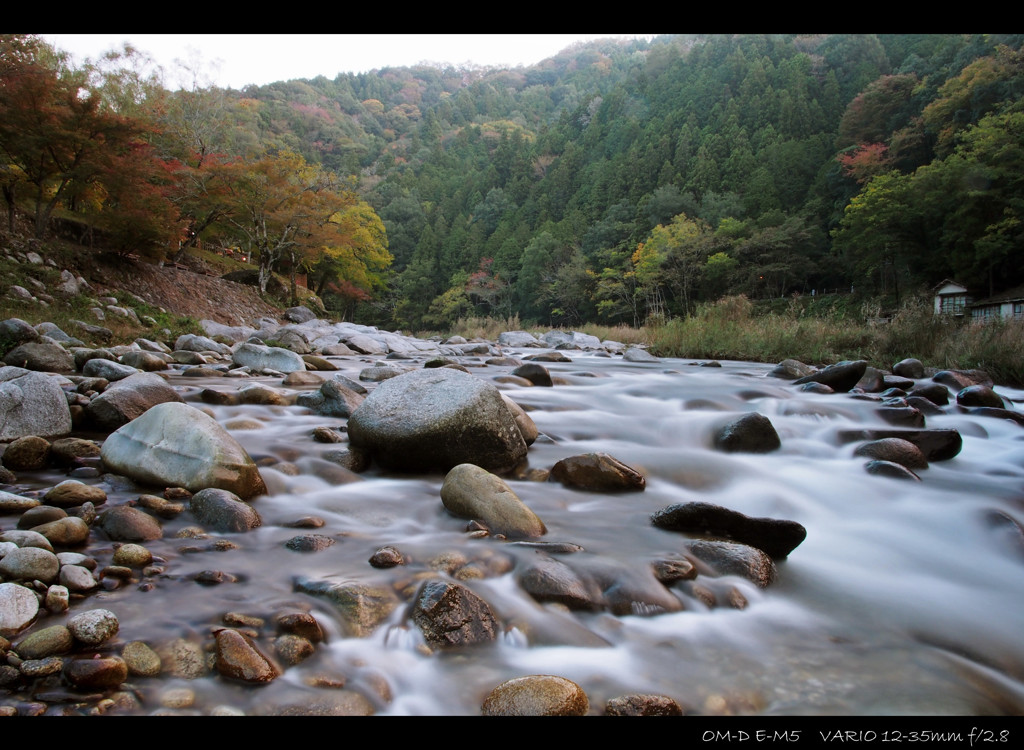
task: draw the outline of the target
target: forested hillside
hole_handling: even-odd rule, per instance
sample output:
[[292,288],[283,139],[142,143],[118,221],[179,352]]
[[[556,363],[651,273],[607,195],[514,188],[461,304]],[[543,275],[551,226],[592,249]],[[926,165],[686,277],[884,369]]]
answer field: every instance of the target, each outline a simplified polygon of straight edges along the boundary
[[[198,86],[171,92],[160,78],[139,76],[131,50],[75,71],[34,37],[0,36],[0,179],[10,216],[28,214],[41,237],[59,222],[116,251],[169,259],[194,242],[237,249],[258,264],[264,284],[272,271],[306,278],[329,307],[363,322],[414,329],[441,328],[461,317],[480,314],[564,326],[589,321],[632,324],[685,315],[702,302],[741,292],[754,300],[852,289],[894,306],[902,296],[952,277],[985,295],[1024,283],[1020,252],[1024,198],[1023,35],[671,35],[644,41],[609,40],[579,45],[527,69],[401,67],[229,90]],[[46,156],[45,141],[62,143],[62,158]]]

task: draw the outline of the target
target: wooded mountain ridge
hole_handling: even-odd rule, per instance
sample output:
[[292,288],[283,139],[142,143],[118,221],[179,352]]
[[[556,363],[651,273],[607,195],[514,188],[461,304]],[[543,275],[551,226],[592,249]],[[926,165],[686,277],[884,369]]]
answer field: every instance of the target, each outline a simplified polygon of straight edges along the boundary
[[[880,296],[891,306],[908,294],[953,277],[985,296],[1024,282],[1019,256],[1024,188],[1023,35],[907,34],[738,35],[666,35],[647,40],[603,40],[574,46],[536,65],[511,69],[415,66],[225,90],[200,86],[170,92],[159,79],[132,73],[131,50],[75,72],[10,34],[0,41],[0,177],[11,212],[58,197],[51,211],[119,241],[118,248],[168,257],[192,243],[236,248],[259,262],[261,272],[306,273],[328,306],[363,322],[416,329],[442,327],[462,316],[489,315],[555,325],[592,321],[634,324],[688,314],[700,303],[735,293],[758,299],[843,290]],[[117,209],[132,202],[112,177],[71,176],[72,191],[51,174],[33,182],[22,136],[34,119],[12,116],[31,104],[18,91],[27,60],[78,78],[98,109],[141,124],[127,142],[146,144],[167,171],[145,175],[123,147],[118,169],[153,187],[152,204],[129,213],[161,218],[175,233],[126,238]],[[306,197],[285,215],[267,208],[287,183]],[[322,218],[282,237],[299,214]],[[271,235],[251,218],[256,207]]]

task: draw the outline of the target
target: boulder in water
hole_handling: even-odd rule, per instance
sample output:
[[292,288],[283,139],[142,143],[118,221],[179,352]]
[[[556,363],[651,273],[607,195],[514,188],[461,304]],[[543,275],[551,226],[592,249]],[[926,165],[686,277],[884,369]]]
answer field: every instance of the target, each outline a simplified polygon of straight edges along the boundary
[[183,403],[165,403],[154,406],[144,414],[108,436],[101,449],[101,459],[113,471],[151,485],[184,487],[193,492],[212,487],[227,490],[244,499],[266,493],[266,488],[256,465],[242,447],[214,419],[198,409]]
[[383,467],[402,471],[447,470],[461,463],[471,463],[489,471],[502,472],[514,468],[527,454],[527,445],[513,415],[496,387],[470,374],[446,367],[412,371],[381,382],[352,414],[347,425],[351,447],[365,450]]
[[704,502],[691,502],[671,505],[653,514],[651,519],[655,526],[669,530],[722,537],[760,549],[774,559],[784,558],[806,538],[806,529],[800,524],[793,521],[768,518],[754,518],[730,509]]
[[539,517],[523,503],[501,478],[473,464],[460,464],[451,469],[447,474],[441,489],[441,497],[445,508],[458,517],[479,520],[489,528],[491,532],[511,538],[529,538],[546,534],[546,527]]

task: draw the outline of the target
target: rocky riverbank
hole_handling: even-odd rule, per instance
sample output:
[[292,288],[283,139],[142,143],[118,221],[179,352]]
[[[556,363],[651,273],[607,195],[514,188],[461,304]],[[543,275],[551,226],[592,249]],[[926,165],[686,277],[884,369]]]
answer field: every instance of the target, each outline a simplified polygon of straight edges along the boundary
[[[512,481],[545,481],[597,496],[643,494],[648,482],[642,469],[604,451],[582,452],[538,469],[524,461],[536,444],[552,442],[507,389],[557,388],[566,382],[546,367],[576,352],[646,365],[658,364],[646,351],[574,332],[553,331],[541,339],[521,331],[504,333],[497,341],[423,340],[364,326],[320,320],[306,308],[292,308],[280,319],[263,317],[245,326],[204,320],[205,335],[185,335],[172,342],[140,338],[129,346],[93,347],[50,324],[31,326],[17,318],[0,321],[3,365],[0,371],[0,714],[196,713],[370,714],[389,704],[389,686],[368,680],[357,690],[334,684],[329,698],[306,704],[283,699],[243,709],[227,704],[202,707],[187,681],[210,677],[253,688],[270,684],[323,649],[329,634],[308,607],[280,604],[269,617],[225,606],[217,624],[195,639],[121,639],[117,606],[105,605],[103,595],[133,590],[155,598],[160,580],[178,575],[156,549],[176,527],[176,539],[228,552],[266,524],[260,500],[283,491],[281,479],[306,471],[331,485],[356,482],[369,470],[395,476],[431,472],[444,476],[438,503],[463,522],[466,537],[499,543],[488,556],[421,559],[396,546],[382,545],[369,557],[368,566],[388,577],[383,584],[296,574],[294,592],[332,605],[348,636],[369,637],[399,608],[406,608],[426,652],[449,653],[501,640],[508,628],[495,605],[473,589],[469,582],[508,574],[537,603],[573,611],[652,616],[698,606],[743,609],[747,598],[732,576],[765,590],[779,579],[778,563],[799,552],[808,530],[789,518],[752,516],[712,503],[679,501],[650,514],[648,523],[685,539],[685,553],[659,556],[632,567],[608,559],[579,563],[578,545],[548,538],[546,519],[516,495]],[[916,482],[931,463],[956,457],[963,441],[956,429],[926,429],[925,417],[957,410],[1024,423],[981,372],[925,372],[917,361],[904,360],[885,373],[855,361],[820,369],[787,359],[769,375],[789,388],[870,401],[888,427],[847,431],[867,473]],[[532,675],[497,684],[481,703],[481,713],[656,715],[708,711],[656,694],[615,694],[595,706],[581,686],[563,677]],[[306,413],[323,421],[309,432],[319,451],[316,458],[251,456],[234,436],[240,425],[218,423],[216,408],[245,405]],[[760,455],[778,451],[784,442],[769,416],[752,411],[713,423],[707,441],[718,454]],[[316,555],[340,542],[339,535],[322,534],[324,519],[295,512],[287,549]],[[195,585],[213,587],[237,580],[238,574],[212,568],[194,574]],[[358,367],[357,379],[341,373],[341,365]]]

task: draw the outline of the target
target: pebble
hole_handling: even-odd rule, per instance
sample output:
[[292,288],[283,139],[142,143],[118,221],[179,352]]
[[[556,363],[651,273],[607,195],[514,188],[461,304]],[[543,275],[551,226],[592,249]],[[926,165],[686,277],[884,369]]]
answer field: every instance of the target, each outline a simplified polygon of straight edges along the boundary
[[76,614],[68,619],[67,626],[76,639],[85,645],[94,646],[101,644],[116,635],[119,629],[119,621],[114,613],[105,609],[93,609]]
[[151,677],[160,674],[162,664],[160,656],[147,644],[141,641],[133,641],[125,645],[121,655],[127,666],[129,673],[136,676]]

